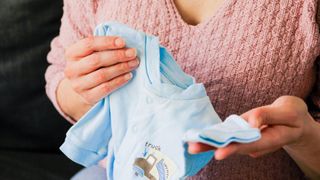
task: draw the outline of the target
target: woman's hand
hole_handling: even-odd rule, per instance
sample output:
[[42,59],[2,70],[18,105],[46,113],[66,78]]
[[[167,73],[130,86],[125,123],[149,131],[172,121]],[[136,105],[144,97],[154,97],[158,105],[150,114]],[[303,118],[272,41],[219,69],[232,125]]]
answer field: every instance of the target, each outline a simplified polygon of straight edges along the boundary
[[139,62],[136,56],[136,50],[131,48],[125,48],[125,44],[124,40],[118,37],[106,36],[102,36],[100,37],[88,37],[77,42],[66,49],[65,57],[67,62],[65,69],[65,79],[60,83],[57,92],[57,97],[59,105],[64,112],[76,120],[80,118],[87,110],[101,99],[128,82],[132,77],[131,71],[135,69],[138,66]]
[[[218,161],[224,159],[233,154],[245,154],[254,157],[258,157],[277,150],[283,147],[288,147],[305,146],[312,137],[314,132],[313,128],[316,123],[310,115],[309,115],[307,107],[303,100],[299,98],[291,96],[284,96],[279,98],[270,105],[257,108],[249,111],[243,114],[242,117],[247,120],[252,127],[256,127],[261,129],[262,137],[261,139],[255,142],[247,144],[242,144],[234,143],[227,146],[227,147],[216,149],[215,153],[215,157]],[[216,148],[199,143],[189,143],[189,153],[197,153],[214,149]]]

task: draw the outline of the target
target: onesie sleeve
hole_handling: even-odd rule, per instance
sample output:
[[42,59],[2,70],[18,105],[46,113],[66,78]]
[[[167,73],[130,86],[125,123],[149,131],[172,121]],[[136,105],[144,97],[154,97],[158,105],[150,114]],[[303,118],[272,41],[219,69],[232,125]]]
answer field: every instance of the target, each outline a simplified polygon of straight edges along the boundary
[[56,95],[57,86],[64,77],[64,70],[66,63],[64,57],[65,49],[77,41],[92,34],[92,30],[94,26],[94,9],[95,5],[93,3],[96,1],[74,0],[64,0],[63,15],[61,21],[60,31],[58,36],[54,38],[51,44],[51,49],[47,57],[48,63],[49,61],[49,66],[46,71],[45,77],[46,81],[46,92],[49,98],[52,102],[54,106],[62,116],[64,116],[69,122],[74,123],[74,121],[63,112],[60,108],[57,102]]
[[78,122],[71,127],[67,134],[65,141],[59,149],[69,158],[75,162],[87,167],[93,165],[98,164],[100,160],[101,160],[107,156],[109,142],[111,138],[111,126],[110,115],[109,98],[107,97],[98,102],[95,106],[90,109]]

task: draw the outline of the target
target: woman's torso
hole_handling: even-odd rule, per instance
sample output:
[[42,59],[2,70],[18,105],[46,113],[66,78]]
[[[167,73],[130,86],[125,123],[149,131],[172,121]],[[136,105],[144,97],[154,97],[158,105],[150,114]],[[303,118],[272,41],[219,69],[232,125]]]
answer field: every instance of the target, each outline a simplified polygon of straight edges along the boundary
[[[149,0],[142,1],[122,0],[105,0],[97,3],[94,10],[96,15],[92,28],[96,25],[108,21],[117,21],[159,37],[160,41],[173,55],[184,71],[194,76],[198,82],[203,82],[215,109],[222,118],[234,113],[239,114],[253,108],[271,103],[281,95],[292,95],[306,98],[312,90],[315,80],[315,72],[314,63],[319,51],[319,41],[317,25],[315,21],[316,7],[316,1],[308,0],[279,0],[275,1],[267,0],[248,0],[244,1],[230,0],[225,0],[212,17],[196,26],[189,25],[183,21],[172,0],[161,0],[157,1]],[[303,179],[303,174],[288,155],[281,150],[258,159],[241,156],[235,156],[223,161],[213,161],[194,179]]]

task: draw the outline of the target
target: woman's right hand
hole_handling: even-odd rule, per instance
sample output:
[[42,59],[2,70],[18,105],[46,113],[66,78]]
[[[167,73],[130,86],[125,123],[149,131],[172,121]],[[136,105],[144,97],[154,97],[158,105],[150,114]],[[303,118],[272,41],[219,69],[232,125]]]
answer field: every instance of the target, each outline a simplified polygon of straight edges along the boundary
[[102,36],[98,37],[88,37],[77,42],[66,49],[65,57],[67,62],[64,73],[66,78],[60,84],[58,88],[57,95],[58,102],[62,111],[76,120],[80,118],[88,109],[104,97],[128,82],[132,77],[131,71],[135,69],[138,66],[139,62],[136,55],[136,50],[132,48],[125,48],[125,41],[119,37],[107,36]]

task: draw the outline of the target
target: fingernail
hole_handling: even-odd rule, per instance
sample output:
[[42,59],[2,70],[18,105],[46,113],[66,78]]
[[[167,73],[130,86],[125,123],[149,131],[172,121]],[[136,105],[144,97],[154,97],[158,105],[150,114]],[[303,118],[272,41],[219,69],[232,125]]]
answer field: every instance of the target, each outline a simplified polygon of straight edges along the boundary
[[214,156],[215,160],[223,160],[224,159],[219,152],[220,151],[215,151]]
[[129,49],[125,51],[125,56],[128,57],[135,57],[136,55],[136,50],[134,49]]
[[117,38],[115,41],[115,45],[118,47],[123,46],[125,44],[124,40],[120,39],[122,38]]
[[133,75],[131,74],[133,73],[129,73],[125,75],[125,79],[127,80],[131,79]]
[[128,64],[130,67],[136,67],[139,63],[139,61],[137,60],[131,60],[133,61],[129,61]]

